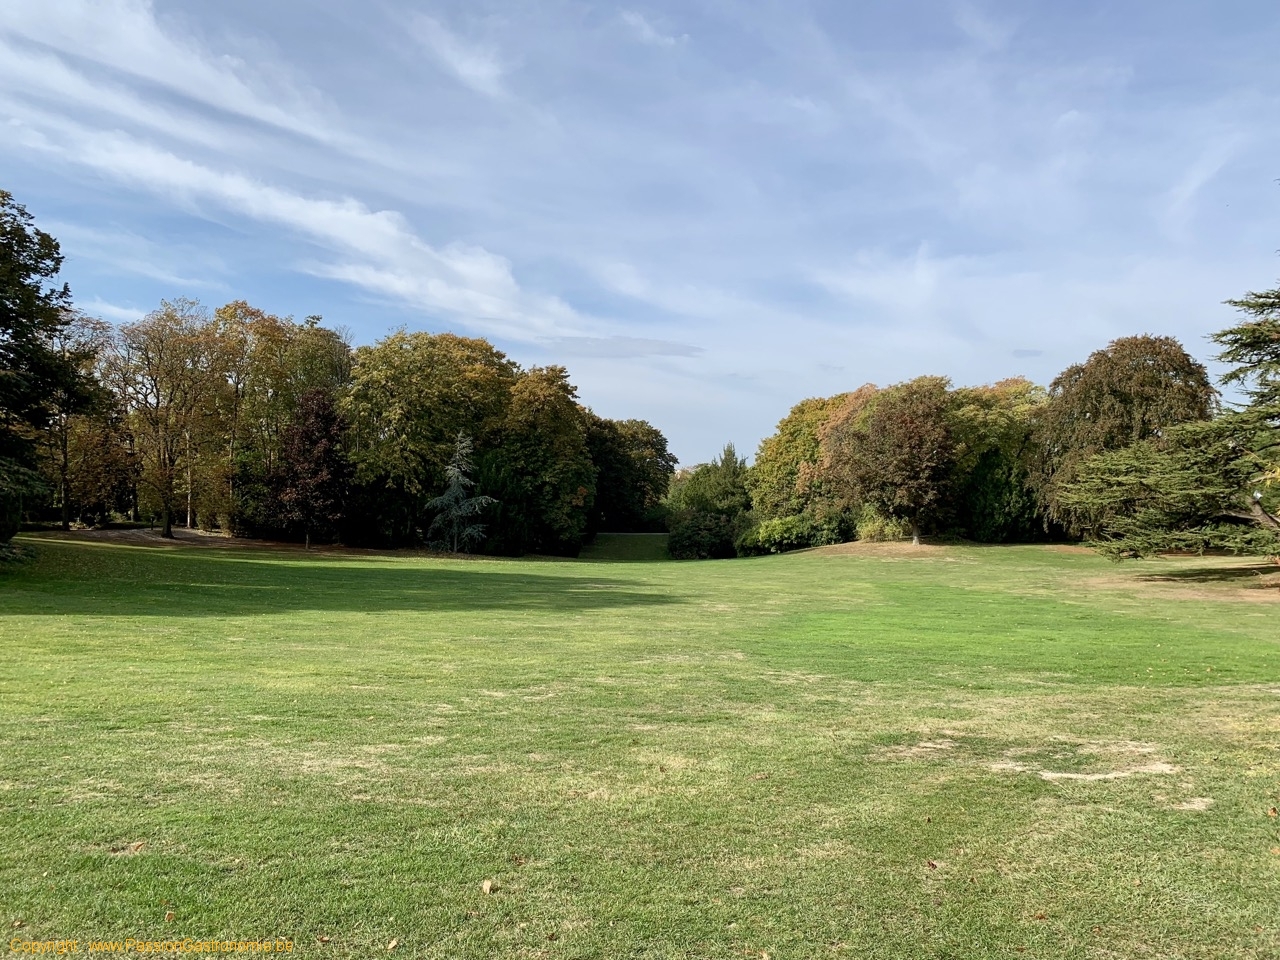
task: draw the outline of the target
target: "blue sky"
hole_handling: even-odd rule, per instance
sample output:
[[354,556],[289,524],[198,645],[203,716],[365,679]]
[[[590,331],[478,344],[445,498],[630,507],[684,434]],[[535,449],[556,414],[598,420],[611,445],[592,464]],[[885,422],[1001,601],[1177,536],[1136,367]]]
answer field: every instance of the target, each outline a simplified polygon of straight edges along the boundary
[[81,307],[115,321],[142,315],[164,297],[194,296],[213,306],[239,297],[278,314],[320,314],[367,344],[396,327],[487,336],[522,364],[564,362],[586,403],[605,416],[647,418],[664,430],[683,463],[708,459],[728,440],[748,453],[798,399],[935,372],[967,385],[1023,374],[1042,383],[1118,335],[1172,333],[1203,359],[1212,352],[1203,337],[1233,321],[1222,299],[1272,285],[1279,274],[1280,8],[1264,2],[722,2],[291,2],[147,3],[140,0],[6,0],[0,7],[0,180],[63,244],[66,276]]

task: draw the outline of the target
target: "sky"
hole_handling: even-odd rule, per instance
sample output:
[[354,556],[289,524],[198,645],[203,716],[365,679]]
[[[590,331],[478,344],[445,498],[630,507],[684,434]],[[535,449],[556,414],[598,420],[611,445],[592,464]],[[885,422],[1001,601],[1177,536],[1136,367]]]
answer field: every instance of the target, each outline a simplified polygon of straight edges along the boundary
[[1116,337],[1146,332],[1177,336],[1201,360],[1213,356],[1206,335],[1235,321],[1225,299],[1276,285],[1280,239],[1280,6],[1258,0],[1093,2],[722,0],[611,4],[577,0],[424,2],[5,0],[0,9],[0,181],[63,246],[65,276],[84,311],[124,323],[179,295],[213,306],[239,298],[279,315],[319,315],[365,345],[398,328],[487,337],[524,366],[561,363],[597,414],[652,421],[685,465],[711,459],[727,441],[749,455],[795,402],[936,373],[968,386],[1022,374],[1042,384]]

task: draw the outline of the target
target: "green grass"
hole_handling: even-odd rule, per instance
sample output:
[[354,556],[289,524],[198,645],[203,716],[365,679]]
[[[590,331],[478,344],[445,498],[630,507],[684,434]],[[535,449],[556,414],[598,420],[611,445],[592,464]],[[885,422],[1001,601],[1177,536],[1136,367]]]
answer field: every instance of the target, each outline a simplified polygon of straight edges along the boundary
[[0,571],[0,920],[21,938],[293,938],[302,956],[404,955],[422,957],[1045,957],[1276,958],[1280,947],[1280,772],[1280,604],[1266,568],[1212,559],[1113,566],[1088,554],[1037,547],[820,552],[726,562],[658,563],[450,560],[210,547],[147,547],[24,537],[38,559]]
[[668,534],[647,533],[603,533],[597,535],[593,542],[582,550],[581,560],[620,562],[652,562],[670,560],[667,549]]

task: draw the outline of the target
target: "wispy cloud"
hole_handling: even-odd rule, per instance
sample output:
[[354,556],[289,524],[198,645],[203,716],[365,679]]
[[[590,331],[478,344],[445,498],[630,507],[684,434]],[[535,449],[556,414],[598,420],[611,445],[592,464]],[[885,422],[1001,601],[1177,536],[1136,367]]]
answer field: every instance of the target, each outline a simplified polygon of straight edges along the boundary
[[438,248],[423,241],[399,212],[371,209],[353,198],[327,199],[308,197],[232,172],[216,170],[119,133],[90,131],[62,121],[35,133],[27,142],[58,159],[88,167],[128,185],[196,205],[210,203],[251,219],[296,231],[339,257],[306,265],[308,272],[354,284],[380,297],[399,300],[431,314],[448,316],[478,330],[524,341],[585,326],[582,319],[559,298],[528,293],[514,279],[509,261],[480,247],[453,243]]
[[504,83],[505,68],[495,51],[491,48],[467,42],[434,17],[418,13],[411,21],[413,33],[439,64],[466,86],[485,96],[497,99],[506,98],[507,92]]
[[665,33],[656,28],[643,14],[634,10],[624,10],[620,12],[620,19],[632,32],[635,37],[643,43],[665,47],[673,47],[689,39],[687,34],[674,35]]
[[160,24],[148,0],[7,0],[0,14],[0,31],[106,70],[112,74],[144,80],[162,89],[218,110],[323,141],[332,140],[332,126],[314,93],[295,84],[280,72],[257,70],[234,55],[212,55],[197,42],[180,37],[172,25],[167,29]]

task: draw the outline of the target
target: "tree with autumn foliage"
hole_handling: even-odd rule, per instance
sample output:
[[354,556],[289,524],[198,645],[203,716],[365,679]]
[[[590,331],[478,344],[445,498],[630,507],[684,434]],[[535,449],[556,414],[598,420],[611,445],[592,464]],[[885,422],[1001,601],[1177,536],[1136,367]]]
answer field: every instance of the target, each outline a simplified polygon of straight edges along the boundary
[[913,542],[918,544],[923,529],[936,523],[945,513],[956,452],[955,440],[949,418],[951,403],[948,393],[949,381],[940,377],[921,377],[874,393],[858,413],[827,434],[827,468],[834,487],[848,500],[870,506],[885,516],[903,521],[910,528]]

